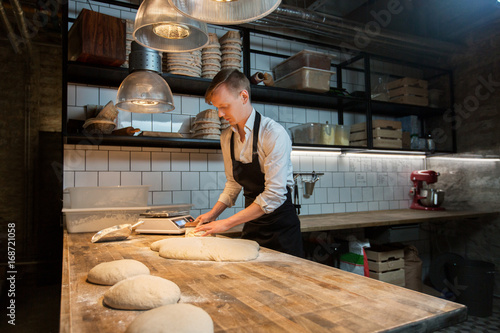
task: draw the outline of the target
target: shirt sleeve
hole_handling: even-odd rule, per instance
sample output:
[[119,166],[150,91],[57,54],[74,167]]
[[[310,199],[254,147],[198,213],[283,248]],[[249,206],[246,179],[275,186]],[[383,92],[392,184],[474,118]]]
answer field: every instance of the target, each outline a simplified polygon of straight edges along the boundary
[[292,147],[290,138],[283,127],[276,122],[267,123],[265,127],[260,129],[262,132],[262,136],[259,140],[262,146],[262,151],[259,157],[260,162],[265,174],[265,187],[263,192],[257,196],[254,202],[259,205],[267,215],[282,205],[286,199],[287,189],[287,184],[289,176],[292,172],[291,159],[291,153]]

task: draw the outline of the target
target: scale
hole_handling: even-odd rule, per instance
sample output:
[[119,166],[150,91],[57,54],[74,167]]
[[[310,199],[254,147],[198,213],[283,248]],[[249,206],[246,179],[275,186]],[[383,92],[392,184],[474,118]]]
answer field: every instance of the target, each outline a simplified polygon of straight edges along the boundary
[[189,212],[185,211],[183,212],[147,212],[140,215],[139,221],[143,221],[143,223],[134,230],[138,233],[161,234],[185,234],[185,227],[186,223],[193,222],[195,219],[191,215],[187,214]]

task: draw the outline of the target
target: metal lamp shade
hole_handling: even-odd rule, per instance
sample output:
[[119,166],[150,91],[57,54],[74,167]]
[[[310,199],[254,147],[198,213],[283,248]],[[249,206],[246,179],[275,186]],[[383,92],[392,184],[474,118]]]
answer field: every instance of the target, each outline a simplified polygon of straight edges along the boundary
[[206,23],[196,21],[177,12],[168,2],[168,0],[144,0],[138,10],[134,24],[134,29],[133,36],[135,41],[144,46],[163,52],[187,52],[197,50],[207,45],[209,41],[207,27]]
[[197,20],[209,23],[222,25],[247,23],[261,18],[266,16],[276,9],[280,4],[282,0],[235,0],[231,1],[211,0],[167,0],[177,10],[184,15]]
[[170,88],[166,82],[161,76],[154,72],[145,70],[140,70],[133,72],[127,76],[120,86],[117,93],[117,100],[116,107],[120,110],[137,113],[162,113],[170,111],[174,109],[173,95]]

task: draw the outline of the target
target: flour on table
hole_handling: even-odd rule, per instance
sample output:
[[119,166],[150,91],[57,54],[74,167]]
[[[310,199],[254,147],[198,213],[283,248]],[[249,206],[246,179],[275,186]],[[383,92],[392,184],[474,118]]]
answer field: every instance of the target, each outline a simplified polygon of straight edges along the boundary
[[146,310],[169,304],[173,304],[178,302],[180,298],[181,292],[179,288],[174,282],[160,277],[148,275],[139,275],[124,280],[111,287],[104,295],[104,303],[113,308],[131,310]]
[[140,275],[150,274],[149,268],[139,261],[130,259],[122,259],[98,264],[90,270],[87,276],[87,280],[92,283],[104,285],[113,285],[120,281],[133,276]]
[[244,261],[253,260],[257,258],[259,254],[259,246],[257,242],[251,240],[241,239],[236,239],[213,237],[189,237],[187,238],[168,238],[152,244],[151,249],[159,251],[160,256],[170,259],[199,260],[224,261]]
[[139,315],[127,328],[126,333],[140,333],[144,332],[157,333],[165,333],[169,332],[184,333],[214,333],[214,324],[209,314],[202,309],[194,305],[181,303],[162,306]]

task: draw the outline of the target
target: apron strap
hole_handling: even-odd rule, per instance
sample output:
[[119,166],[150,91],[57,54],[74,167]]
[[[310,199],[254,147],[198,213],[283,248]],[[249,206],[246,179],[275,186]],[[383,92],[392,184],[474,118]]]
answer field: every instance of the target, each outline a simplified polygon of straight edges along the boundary
[[[258,148],[257,150],[258,136],[260,127],[261,117],[260,113],[256,111],[254,124],[253,131],[254,131],[253,135],[252,158],[252,163],[256,157],[258,161]],[[234,131],[232,131],[230,142],[231,160],[235,160],[234,149]]]

